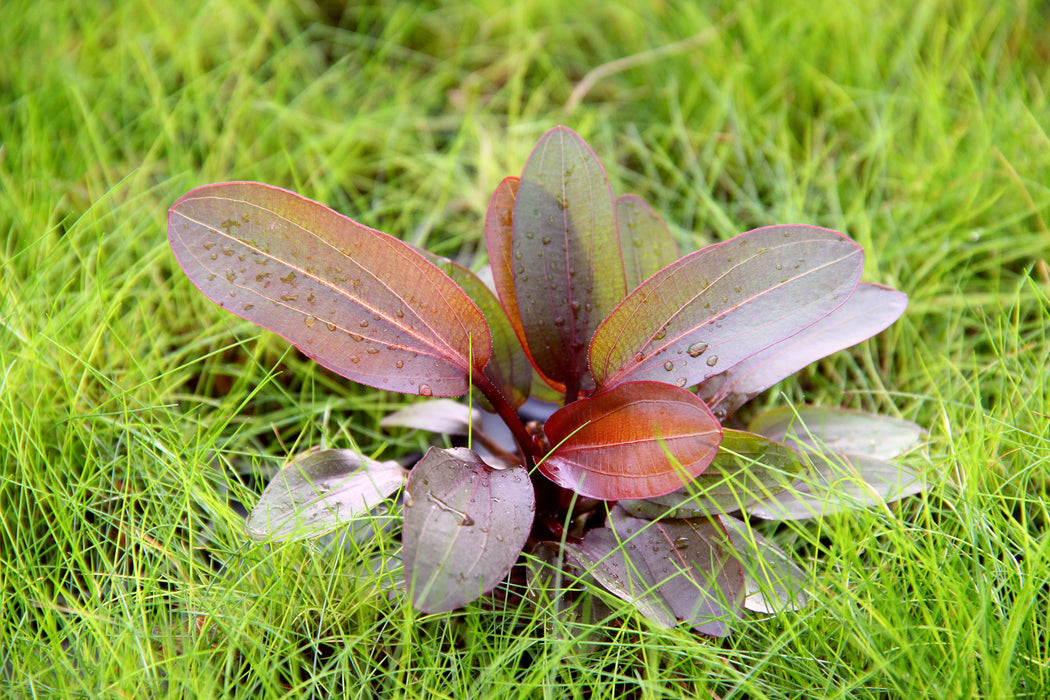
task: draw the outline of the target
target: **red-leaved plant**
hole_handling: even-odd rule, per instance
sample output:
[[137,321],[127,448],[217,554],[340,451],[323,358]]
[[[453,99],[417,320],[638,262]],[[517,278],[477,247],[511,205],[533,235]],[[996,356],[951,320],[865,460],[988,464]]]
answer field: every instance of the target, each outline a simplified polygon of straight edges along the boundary
[[[722,426],[744,402],[812,362],[870,337],[890,325],[906,308],[905,294],[860,280],[864,250],[841,233],[813,226],[787,225],[756,229],[682,257],[665,223],[643,200],[630,194],[615,198],[599,159],[575,132],[560,126],[541,137],[519,178],[504,179],[490,200],[485,227],[492,289],[465,267],[434,256],[283,189],[244,181],[195,188],[170,208],[168,230],[172,250],[189,278],[217,304],[289,340],[311,358],[344,377],[376,388],[430,397],[472,396],[506,425],[514,442],[489,436],[478,409],[446,399],[434,399],[389,416],[383,423],[471,436],[480,449],[432,447],[410,471],[345,450],[320,450],[293,458],[267,488],[248,519],[248,533],[259,540],[317,536],[370,513],[403,490],[402,564],[412,603],[423,612],[449,611],[485,595],[506,578],[525,550],[530,582],[561,609],[571,608],[580,592],[562,581],[593,580],[659,625],[686,623],[707,634],[724,636],[744,608],[772,614],[804,605],[803,574],[785,554],[750,529],[747,518],[790,519],[814,517],[903,497],[925,487],[912,471],[891,461],[917,442],[922,431],[912,423],[844,410],[794,406],[758,415],[744,432]],[[561,406],[531,422],[522,417],[530,393],[557,397]]]

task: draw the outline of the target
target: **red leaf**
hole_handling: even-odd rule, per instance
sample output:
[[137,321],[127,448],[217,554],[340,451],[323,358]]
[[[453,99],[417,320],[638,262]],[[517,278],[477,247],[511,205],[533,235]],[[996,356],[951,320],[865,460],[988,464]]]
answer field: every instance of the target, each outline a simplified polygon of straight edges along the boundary
[[665,381],[688,388],[813,324],[843,303],[857,286],[863,262],[863,251],[857,244],[837,232],[810,226],[772,226],[752,231],[686,256],[646,280],[617,307],[595,332],[590,349],[591,371],[600,388],[626,381],[649,380]]
[[511,243],[514,291],[528,348],[537,369],[553,383],[584,390],[592,387],[586,365],[586,350],[595,329],[608,312],[625,297],[626,287],[612,191],[602,165],[586,143],[572,130],[560,126],[542,136],[526,163],[517,191],[512,218],[513,233]]
[[458,396],[467,392],[472,359],[478,371],[488,362],[491,341],[484,317],[467,295],[446,275],[400,240],[357,223],[320,204],[280,188],[248,182],[207,185],[187,193],[169,210],[169,243],[186,274],[210,299],[248,320],[277,333],[324,366],[348,378],[378,388],[423,395]]
[[685,482],[703,472],[716,455],[721,437],[721,427],[706,405],[690,392],[659,382],[629,382],[590,398],[572,403],[555,412],[545,424],[545,432],[554,449],[540,465],[541,471],[555,482],[584,496],[605,500],[638,499],[663,495],[682,487]]

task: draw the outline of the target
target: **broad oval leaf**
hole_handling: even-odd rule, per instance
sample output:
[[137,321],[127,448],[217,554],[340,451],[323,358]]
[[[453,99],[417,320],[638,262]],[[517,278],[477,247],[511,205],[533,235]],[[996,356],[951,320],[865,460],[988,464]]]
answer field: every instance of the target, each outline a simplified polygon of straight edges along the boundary
[[739,520],[726,516],[720,516],[719,520],[727,531],[731,545],[742,566],[746,596],[744,602],[745,609],[760,613],[773,614],[801,609],[809,602],[805,590],[806,576],[787,554]]
[[431,448],[412,470],[405,488],[403,547],[405,576],[416,608],[424,612],[449,611],[470,602],[493,589],[507,574],[515,563],[530,532],[535,511],[535,498],[528,472],[521,465],[499,471],[485,463],[476,453],[464,448],[443,449]]
[[543,427],[554,449],[538,466],[552,481],[583,496],[605,500],[648,498],[669,493],[704,471],[716,455],[721,437],[721,426],[704,403],[690,392],[659,382],[629,382],[592,397],[569,404],[555,412]]
[[169,212],[168,231],[171,247],[186,274],[208,297],[225,308],[284,337],[317,362],[347,378],[378,388],[423,395],[456,396],[467,393],[471,369],[481,370],[490,358],[490,336],[484,317],[468,296],[446,275],[403,242],[362,225],[318,203],[282,189],[249,181],[210,185],[194,189],[175,203]]
[[718,453],[708,468],[682,488],[664,496],[641,500],[623,500],[618,504],[633,516],[649,519],[662,518],[689,518],[737,511],[742,509],[749,503],[772,496],[788,486],[805,467],[804,461],[794,450],[762,436],[742,431],[723,429],[722,438]]
[[868,456],[809,453],[813,460],[812,468],[789,487],[772,496],[749,505],[746,510],[751,515],[770,520],[795,520],[825,517],[847,511],[872,506],[881,506],[926,490],[929,486],[910,468]]
[[866,340],[888,327],[902,315],[907,306],[907,295],[877,284],[861,283],[847,300],[831,313],[792,337],[768,347],[733,366],[723,373],[710,378],[701,385],[698,393],[709,405],[716,416],[723,420],[751,398],[817,360]]
[[588,343],[600,322],[627,293],[613,195],[605,171],[589,146],[572,130],[559,126],[542,136],[526,163],[517,190],[513,210],[511,247],[514,291],[528,350],[538,370],[552,383],[589,390],[592,386],[586,365]]
[[663,626],[670,626],[679,620],[705,634],[722,637],[728,635],[732,620],[741,616],[745,590],[742,568],[733,555],[726,529],[718,520],[703,518],[684,520],[663,520],[654,522],[631,517],[621,509],[615,507],[609,514],[609,527],[589,531],[580,545],[566,544],[568,552],[583,559],[600,562],[586,569],[612,593],[633,603],[646,617]]
[[835,231],[810,226],[788,225],[756,229],[687,255],[643,282],[610,315],[596,331],[590,347],[590,369],[599,387],[607,387],[624,381],[657,380],[688,388],[803,330],[841,305],[857,286],[863,263],[863,251],[855,242]]
[[595,579],[601,586],[619,598],[631,604],[646,618],[661,628],[668,629],[675,626],[677,619],[669,607],[658,595],[655,585],[642,577],[640,573],[629,565],[621,543],[610,527],[591,529],[581,542],[566,541],[562,546],[568,560],[578,568]]
[[678,259],[680,255],[679,248],[667,225],[645,200],[635,195],[622,195],[616,201],[618,231],[619,229],[626,279],[626,290],[633,290],[647,278]]
[[772,440],[790,445],[797,444],[809,449],[819,451],[828,450],[845,454],[862,455],[881,460],[893,459],[917,445],[925,433],[921,427],[910,421],[853,410],[834,407],[806,406],[786,406],[764,412],[755,417],[749,426],[750,431],[766,436]]
[[273,478],[248,516],[246,530],[253,539],[294,540],[317,537],[368,513],[400,488],[409,473],[396,462],[377,462],[346,449],[329,449],[298,455]]

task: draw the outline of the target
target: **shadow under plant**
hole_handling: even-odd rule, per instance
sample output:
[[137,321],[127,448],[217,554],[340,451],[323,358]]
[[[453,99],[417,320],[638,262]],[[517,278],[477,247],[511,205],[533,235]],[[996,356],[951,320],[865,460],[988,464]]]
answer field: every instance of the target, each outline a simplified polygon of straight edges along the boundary
[[[833,408],[787,407],[760,414],[744,432],[723,425],[745,402],[813,361],[867,339],[893,323],[907,307],[904,293],[860,281],[864,250],[840,232],[804,225],[765,226],[683,256],[662,219],[638,196],[614,196],[601,163],[579,135],[561,126],[542,136],[519,176],[504,179],[490,201],[485,227],[492,281],[283,189],[245,181],[194,188],[170,209],[168,231],[172,249],[189,278],[217,304],[286,338],[322,366],[375,388],[433,397],[471,396],[484,411],[444,398],[418,404],[385,418],[383,423],[467,436],[479,449],[434,447],[410,470],[343,450],[316,451],[295,457],[273,480],[248,518],[248,532],[258,540],[315,537],[386,506],[402,490],[402,569],[413,606],[424,612],[450,611],[491,592],[526,554],[529,583],[569,615],[598,608],[582,605],[577,582],[595,582],[661,626],[685,623],[706,634],[724,636],[744,610],[773,614],[805,605],[804,575],[785,553],[750,529],[749,517],[778,520],[812,518],[900,498],[926,488],[914,472],[893,461],[919,441],[923,431],[906,421]],[[534,421],[522,416],[539,400],[553,404]],[[503,437],[485,427],[500,422]]]

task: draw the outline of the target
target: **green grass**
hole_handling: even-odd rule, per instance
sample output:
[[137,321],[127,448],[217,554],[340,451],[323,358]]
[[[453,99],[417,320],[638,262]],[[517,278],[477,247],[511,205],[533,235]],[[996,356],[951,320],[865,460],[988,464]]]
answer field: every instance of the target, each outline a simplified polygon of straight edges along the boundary
[[[1050,25],[1039,3],[964,0],[920,3],[686,2],[381,3],[343,12],[335,2],[38,3],[8,0],[0,12],[0,469],[0,690],[14,697],[279,697],[290,688],[319,696],[573,698],[1043,697],[1050,686],[1050,513],[1050,230]],[[904,289],[912,300],[907,316],[877,339],[814,366],[761,399],[766,404],[807,401],[864,408],[917,421],[931,432],[927,457],[919,464],[934,487],[896,507],[780,529],[774,535],[813,575],[815,601],[799,613],[748,619],[724,642],[650,627],[636,615],[610,617],[591,645],[545,634],[545,617],[526,606],[481,602],[449,615],[419,616],[387,594],[382,576],[359,573],[360,561],[394,551],[393,536],[340,550],[251,544],[227,499],[250,503],[285,455],[321,442],[391,457],[423,448],[425,436],[381,434],[377,419],[403,399],[344,383],[203,298],[180,273],[166,245],[165,209],[193,185],[250,178],[288,187],[406,240],[471,261],[479,250],[487,196],[504,175],[518,173],[533,141],[558,122],[580,131],[604,161],[617,190],[642,194],[670,221],[688,248],[769,223],[808,222],[846,231],[867,248],[866,279]],[[571,112],[564,108],[589,71],[628,56],[638,58],[594,83]],[[681,52],[645,53],[698,34]]]

